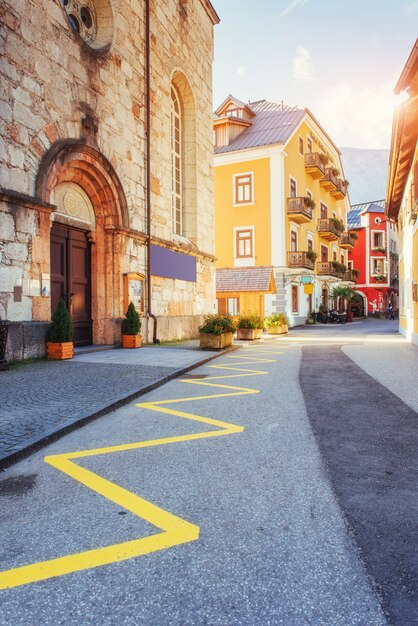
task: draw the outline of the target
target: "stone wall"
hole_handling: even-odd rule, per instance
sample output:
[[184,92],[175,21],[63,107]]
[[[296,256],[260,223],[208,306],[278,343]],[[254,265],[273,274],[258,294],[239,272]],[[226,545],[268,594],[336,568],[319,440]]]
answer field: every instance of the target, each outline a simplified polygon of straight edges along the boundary
[[[52,188],[39,186],[40,174],[48,156],[59,143],[79,141],[102,155],[120,183],[126,203],[128,227],[114,237],[120,277],[111,279],[117,283],[114,319],[121,316],[122,273],[133,272],[145,273],[145,136],[144,3],[124,0],[92,0],[98,15],[104,12],[105,29],[99,24],[104,45],[100,50],[89,47],[72,28],[63,4],[57,0],[46,0],[42,3],[29,3],[25,0],[2,0],[3,35],[0,70],[0,188],[28,197],[28,202],[5,199],[0,207],[0,249],[2,269],[0,281],[0,316],[15,321],[47,321],[50,316],[50,300],[40,294],[42,274],[49,274],[49,233],[52,209],[38,209],[51,203]],[[185,143],[185,236],[191,253],[198,254],[198,283],[153,278],[152,306],[159,317],[190,318],[212,310],[215,297],[213,261],[214,235],[212,157],[211,92],[213,50],[213,24],[203,0],[151,0],[151,177],[152,235],[171,245],[179,245],[178,237],[173,236],[171,219],[170,96],[171,83],[175,84],[181,96],[187,135]],[[75,172],[66,179],[79,184],[89,193],[89,178]],[[101,216],[104,230],[112,227],[102,197]],[[162,339],[171,339],[170,325],[161,323]],[[110,342],[113,334],[104,330],[97,341]],[[112,339],[118,340],[118,326]]]

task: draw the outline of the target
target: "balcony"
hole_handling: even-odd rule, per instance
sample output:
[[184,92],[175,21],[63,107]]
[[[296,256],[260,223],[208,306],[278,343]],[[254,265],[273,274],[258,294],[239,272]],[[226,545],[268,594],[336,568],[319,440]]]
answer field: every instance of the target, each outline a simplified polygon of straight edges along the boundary
[[313,209],[309,203],[309,199],[305,197],[297,197],[293,198],[287,198],[287,214],[289,218],[298,223],[304,223],[308,222],[312,219]]
[[303,251],[301,252],[297,251],[295,252],[288,252],[288,267],[294,269],[303,269],[314,270],[314,262],[313,255],[308,257],[309,252]]
[[341,248],[346,249],[352,250],[355,246],[355,242],[357,238],[354,233],[344,232],[341,236],[339,244]]
[[317,224],[317,228],[319,235],[325,239],[330,240],[338,240],[342,233],[344,227],[342,223],[338,219],[334,218],[319,218]]
[[344,273],[343,280],[346,282],[351,282],[355,283],[356,282],[358,277],[358,272],[355,270],[349,269]]
[[324,177],[320,179],[320,185],[325,189],[331,192],[335,192],[338,188],[338,183],[339,179],[337,177],[333,172],[333,168],[326,168]]
[[325,175],[325,171],[326,157],[318,153],[306,153],[305,156],[305,171],[311,175],[314,179],[323,178]]
[[331,189],[330,192],[331,196],[335,198],[336,199],[342,199],[346,196],[347,192],[348,183],[345,181],[339,178],[337,178],[337,188],[335,189]]
[[316,274],[320,276],[330,276],[342,279],[347,271],[344,265],[334,261],[329,261],[325,262],[317,262],[316,267]]

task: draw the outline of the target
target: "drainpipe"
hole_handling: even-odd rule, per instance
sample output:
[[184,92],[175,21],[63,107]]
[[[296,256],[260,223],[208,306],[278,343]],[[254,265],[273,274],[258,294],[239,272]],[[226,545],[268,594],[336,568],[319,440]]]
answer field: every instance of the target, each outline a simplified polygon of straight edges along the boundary
[[145,58],[146,64],[145,68],[146,88],[146,223],[147,245],[147,315],[153,319],[153,344],[160,343],[160,341],[157,337],[157,317],[152,313],[151,306],[151,266],[150,262],[151,246],[151,196],[150,181],[151,177],[150,162],[151,145],[150,126],[150,0],[146,0],[145,5],[145,43],[146,53]]

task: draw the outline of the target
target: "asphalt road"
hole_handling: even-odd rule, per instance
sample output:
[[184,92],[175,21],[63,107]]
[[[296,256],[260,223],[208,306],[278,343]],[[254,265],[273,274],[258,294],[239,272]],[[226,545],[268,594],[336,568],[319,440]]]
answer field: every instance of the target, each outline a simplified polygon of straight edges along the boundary
[[[194,371],[188,382],[175,381],[69,435],[2,473],[0,481],[0,589],[0,625],[105,625],[188,626],[286,625],[375,626],[391,623],[390,602],[383,597],[381,583],[373,579],[367,555],[360,548],[330,463],[322,458],[324,443],[314,436],[306,408],[310,401],[302,379],[303,395],[299,380],[303,344],[327,342],[327,328],[292,333],[289,338],[272,340],[220,358]],[[372,328],[366,325],[356,331],[360,336]],[[354,332],[342,329],[341,337]]]

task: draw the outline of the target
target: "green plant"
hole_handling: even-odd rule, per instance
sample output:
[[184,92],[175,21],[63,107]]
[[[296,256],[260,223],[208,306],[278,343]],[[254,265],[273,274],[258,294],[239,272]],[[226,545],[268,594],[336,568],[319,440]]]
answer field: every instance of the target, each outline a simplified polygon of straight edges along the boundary
[[386,276],[382,274],[378,275],[375,275],[374,278],[375,282],[380,283],[386,282]]
[[332,265],[334,270],[335,271],[342,274],[346,272],[346,268],[347,269],[345,265],[341,263],[336,261],[332,261]]
[[310,261],[315,262],[315,261],[317,257],[317,253],[313,250],[309,250],[306,252],[306,256]]
[[357,240],[358,238],[358,237],[357,233],[353,232],[349,232],[349,237],[354,240]]
[[288,325],[288,319],[285,313],[284,312],[280,312],[271,315],[265,319],[265,324],[266,328],[280,326],[284,325]]
[[236,328],[236,325],[231,315],[224,315],[210,314],[205,316],[203,325],[198,328],[200,333],[217,335],[218,336],[224,333],[235,332]]
[[327,313],[327,309],[328,310],[326,305],[322,304],[320,304],[318,309],[319,313],[323,314]]
[[46,335],[47,342],[56,343],[72,342],[72,328],[70,316],[64,300],[61,298],[58,303],[56,308],[52,316]]
[[351,268],[351,272],[353,276],[357,279],[359,276],[360,275],[360,271],[358,270],[353,268],[352,270]]
[[331,295],[331,299],[338,298],[342,298],[346,301],[347,305],[347,314],[351,314],[351,304],[352,300],[356,297],[356,293],[351,287],[347,286],[338,286],[333,289]]
[[399,258],[399,257],[398,253],[394,252],[390,252],[390,257],[395,260],[398,260]]
[[141,320],[139,315],[135,308],[133,302],[130,302],[126,313],[125,318],[122,322],[122,335],[137,335],[141,328]]
[[261,316],[255,314],[241,315],[238,316],[237,328],[246,329],[264,329],[264,322]]
[[315,209],[316,204],[315,203],[313,199],[309,196],[305,196],[304,199],[305,206],[309,207],[313,209]]
[[386,248],[382,247],[378,247],[373,250],[377,252],[384,253],[385,255],[386,251]]
[[340,219],[339,219],[335,217],[331,217],[330,219],[331,223],[335,228],[335,229],[340,231],[341,232],[344,228],[344,226]]
[[347,179],[342,181],[342,184],[346,189],[349,185],[350,184],[348,180]]

